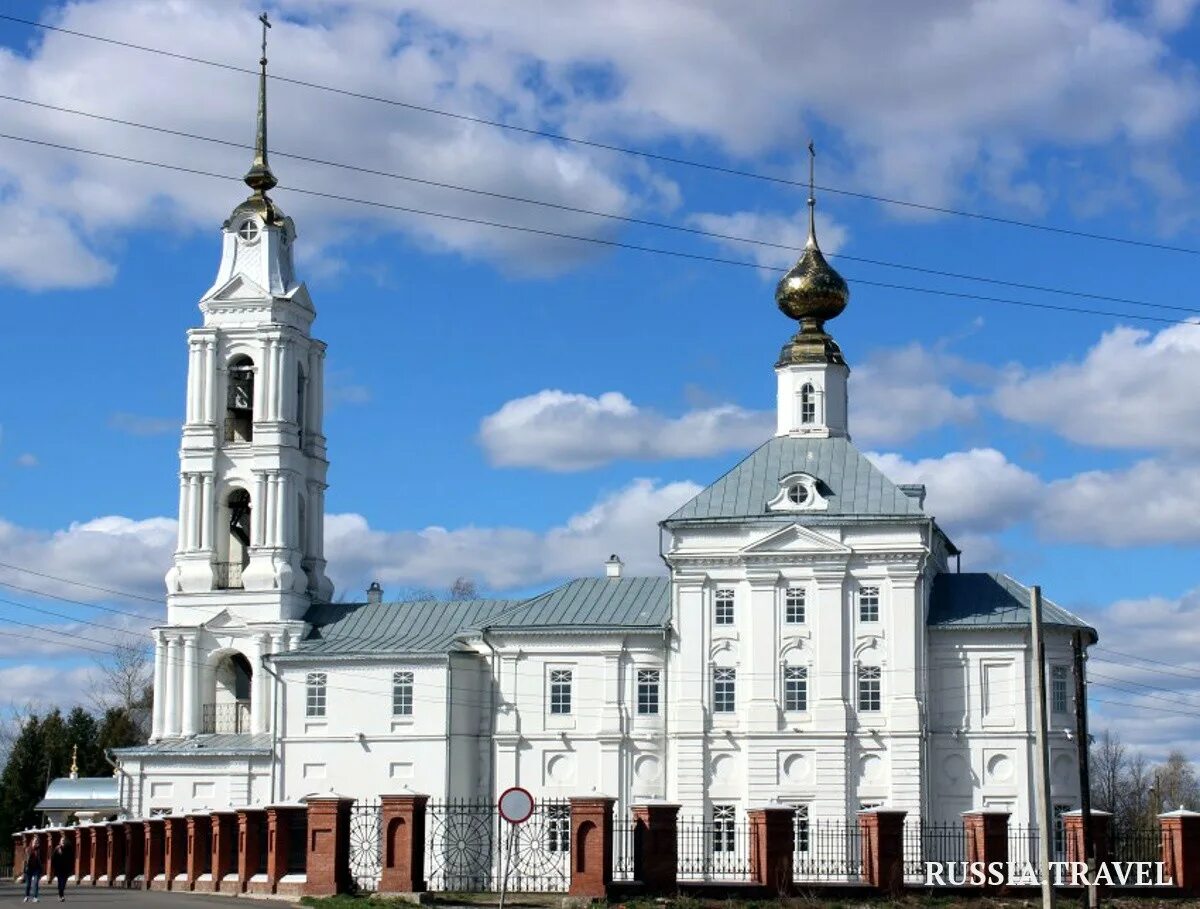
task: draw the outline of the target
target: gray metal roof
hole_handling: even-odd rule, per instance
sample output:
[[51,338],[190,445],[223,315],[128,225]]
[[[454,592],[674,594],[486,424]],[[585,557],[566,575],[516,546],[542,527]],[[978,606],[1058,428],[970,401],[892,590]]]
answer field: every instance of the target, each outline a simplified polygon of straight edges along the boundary
[[[916,499],[908,495],[889,479],[845,438],[801,438],[779,436],[771,439],[666,519],[665,523],[694,520],[714,520],[753,517],[772,517],[801,522],[820,522],[823,518],[884,517],[920,518],[925,516]],[[828,502],[827,510],[778,513],[769,512],[766,505],[779,494],[783,478],[798,471],[808,473],[820,482],[819,490]]]
[[270,733],[257,734],[203,734],[182,738],[171,738],[140,746],[113,749],[114,754],[123,757],[153,756],[163,754],[205,756],[215,756],[261,754],[270,754],[272,743]]
[[526,601],[484,623],[487,629],[531,629],[562,628],[575,630],[617,628],[662,628],[670,617],[670,582],[666,576],[656,577],[596,578],[580,578]]
[[313,655],[354,654],[384,651],[398,653],[445,653],[451,649],[463,629],[476,627],[521,601],[508,599],[466,599],[445,601],[430,600],[367,604],[324,604],[312,607],[305,618],[313,627],[295,652],[278,656],[282,660]]
[[35,810],[41,811],[60,810],[77,810],[88,811],[117,810],[121,808],[118,791],[118,780],[113,777],[72,779],[67,777],[54,779],[47,788],[44,798],[35,806]]
[[[943,573],[937,575],[932,586],[927,625],[944,628],[1029,628],[1031,620],[1031,594],[1028,588],[1003,573]],[[1098,638],[1096,631],[1083,620],[1049,600],[1043,597],[1043,622],[1046,626],[1080,628],[1089,631],[1094,643]]]

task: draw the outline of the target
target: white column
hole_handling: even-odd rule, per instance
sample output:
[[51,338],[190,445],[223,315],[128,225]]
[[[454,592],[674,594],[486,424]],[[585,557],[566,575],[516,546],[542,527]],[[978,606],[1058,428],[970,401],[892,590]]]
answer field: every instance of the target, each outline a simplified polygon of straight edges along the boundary
[[270,398],[267,387],[271,379],[271,369],[269,365],[272,354],[273,342],[269,337],[262,340],[261,354],[255,363],[254,402],[253,417],[255,421],[264,421],[270,418],[268,411]]
[[214,340],[210,338],[205,340],[204,349],[204,373],[205,377],[204,396],[204,413],[203,418],[206,423],[212,423],[217,420],[218,413],[217,404],[217,380],[216,345]]
[[258,637],[258,655],[252,665],[253,669],[251,679],[251,732],[256,734],[268,731],[268,724],[266,720],[266,712],[269,687],[267,683],[269,678],[263,667],[263,661],[262,657],[267,651],[269,637],[264,633]]
[[214,504],[213,499],[214,477],[210,474],[203,474],[201,478],[200,507],[200,548],[207,551],[212,551],[214,547],[213,542]]
[[179,500],[177,513],[178,517],[177,530],[177,551],[185,551],[187,547],[186,534],[187,486],[187,477],[186,473],[180,473],[180,479]]
[[309,501],[310,529],[309,546],[314,558],[324,559],[324,484],[314,483],[311,487],[313,491]]
[[173,636],[166,639],[166,657],[164,721],[163,730],[165,736],[177,736],[180,732],[179,707],[180,693],[179,683],[181,674],[179,639]]
[[180,518],[185,521],[186,528],[185,533],[186,547],[187,551],[194,551],[198,548],[197,529],[198,495],[197,475],[189,472],[186,476],[187,494],[187,503],[186,518]]
[[195,339],[189,339],[188,346],[188,366],[185,420],[188,424],[199,422],[200,385],[201,381],[201,364],[198,345]]
[[155,631],[154,693],[153,698],[152,731],[151,739],[156,740],[163,735],[164,725],[164,714],[166,694],[165,689],[166,682],[165,677],[166,662],[165,646],[163,636],[160,631]]
[[314,345],[316,349],[312,359],[312,368],[310,380],[310,397],[312,401],[310,411],[313,431],[323,435],[324,366],[325,350],[323,345]]
[[251,540],[252,546],[261,546],[265,544],[265,518],[266,512],[265,508],[267,483],[265,474],[257,470],[254,474],[254,491],[251,506]]
[[274,471],[267,471],[267,479],[266,500],[264,504],[265,530],[265,544],[273,547],[278,545],[278,530],[277,511],[278,489],[278,474]]
[[182,642],[183,656],[182,671],[183,675],[182,694],[182,733],[187,736],[199,733],[199,704],[197,652],[197,639],[193,633]]

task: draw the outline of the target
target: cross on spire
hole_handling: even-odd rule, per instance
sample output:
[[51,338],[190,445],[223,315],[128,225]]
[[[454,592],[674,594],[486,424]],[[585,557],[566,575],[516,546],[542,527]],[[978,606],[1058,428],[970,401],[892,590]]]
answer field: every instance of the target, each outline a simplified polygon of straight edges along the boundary
[[809,210],[809,234],[806,246],[817,247],[815,221],[815,160],[816,154],[814,141],[810,140],[808,147],[810,163],[809,192],[807,202]]
[[257,121],[256,127],[255,152],[251,167],[243,180],[259,195],[263,195],[278,184],[270,168],[268,161],[267,126],[266,73],[267,58],[266,54],[267,38],[267,29],[272,27],[267,13],[263,12],[258,18],[262,26],[262,36]]

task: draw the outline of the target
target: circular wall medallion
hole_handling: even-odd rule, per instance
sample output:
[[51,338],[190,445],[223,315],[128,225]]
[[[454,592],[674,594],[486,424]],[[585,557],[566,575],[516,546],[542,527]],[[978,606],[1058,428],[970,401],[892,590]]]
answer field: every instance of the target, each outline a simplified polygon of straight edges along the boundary
[[658,758],[652,755],[642,755],[636,759],[634,767],[636,776],[640,780],[647,782],[651,782],[657,780],[660,775],[660,763]]
[[995,754],[989,760],[987,766],[987,771],[990,778],[996,781],[1002,782],[1011,779],[1013,772],[1012,762],[1006,755],[1000,754]]
[[807,779],[811,771],[811,762],[806,754],[792,754],[785,758],[783,765],[784,775],[788,781],[797,782]]
[[734,758],[730,755],[725,754],[714,757],[711,763],[710,768],[711,776],[714,781],[719,781],[723,782],[728,780],[733,776]]
[[883,763],[881,759],[878,755],[869,754],[862,757],[860,763],[860,779],[865,782],[873,782],[877,781],[882,777],[883,769]]

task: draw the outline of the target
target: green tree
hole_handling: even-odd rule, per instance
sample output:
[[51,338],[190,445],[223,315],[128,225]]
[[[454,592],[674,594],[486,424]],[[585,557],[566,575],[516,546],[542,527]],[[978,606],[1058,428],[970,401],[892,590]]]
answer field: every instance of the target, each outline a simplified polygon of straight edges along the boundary
[[[104,760],[103,751],[110,749],[127,747],[143,744],[145,740],[140,727],[128,711],[120,707],[114,707],[107,710],[99,726],[96,742],[100,750],[100,760]],[[104,775],[111,775],[111,766],[108,770]]]
[[24,722],[12,745],[7,762],[0,776],[0,831],[7,833],[33,826],[37,819],[33,807],[40,799],[44,791],[42,751],[42,721],[35,715],[31,715]]

